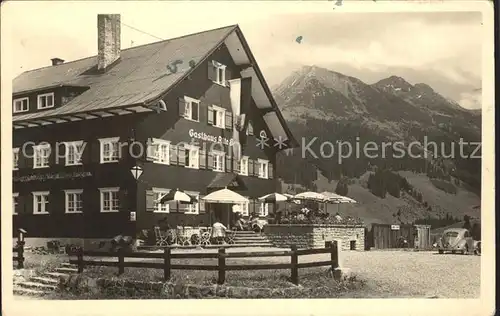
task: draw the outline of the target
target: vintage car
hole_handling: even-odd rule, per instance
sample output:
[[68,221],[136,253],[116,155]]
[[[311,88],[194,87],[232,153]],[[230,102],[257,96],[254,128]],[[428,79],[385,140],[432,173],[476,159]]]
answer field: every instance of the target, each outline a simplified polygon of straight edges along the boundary
[[443,254],[445,251],[449,252],[454,253],[458,252],[462,254],[466,254],[472,251],[477,254],[480,254],[480,241],[474,241],[470,233],[467,229],[463,228],[452,228],[444,231],[441,237],[437,242],[437,247],[439,254]]

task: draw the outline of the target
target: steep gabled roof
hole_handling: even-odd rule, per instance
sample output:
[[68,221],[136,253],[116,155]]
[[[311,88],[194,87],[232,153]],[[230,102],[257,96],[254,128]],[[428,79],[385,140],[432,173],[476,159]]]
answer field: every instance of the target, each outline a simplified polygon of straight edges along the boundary
[[[252,95],[258,106],[262,104],[267,112],[263,112],[265,121],[275,137],[281,136],[292,144],[296,144],[285,122],[246,42],[238,26],[233,25],[122,50],[119,61],[104,73],[96,72],[97,56],[90,57],[57,65],[24,72],[13,80],[13,96],[60,86],[87,87],[88,89],[61,107],[31,113],[17,114],[13,116],[13,123],[44,121],[44,123],[50,123],[57,118],[84,113],[121,109],[135,105],[145,106],[155,103],[172,89],[202,63],[222,44],[226,44],[237,65],[250,65],[251,72],[243,75],[254,77],[252,88]],[[181,60],[176,73],[168,71],[167,66]]]

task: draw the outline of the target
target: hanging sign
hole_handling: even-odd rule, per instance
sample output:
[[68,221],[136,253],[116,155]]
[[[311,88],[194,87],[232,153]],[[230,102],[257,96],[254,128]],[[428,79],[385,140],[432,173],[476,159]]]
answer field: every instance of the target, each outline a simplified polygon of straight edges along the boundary
[[400,230],[400,226],[398,225],[391,225],[391,230]]

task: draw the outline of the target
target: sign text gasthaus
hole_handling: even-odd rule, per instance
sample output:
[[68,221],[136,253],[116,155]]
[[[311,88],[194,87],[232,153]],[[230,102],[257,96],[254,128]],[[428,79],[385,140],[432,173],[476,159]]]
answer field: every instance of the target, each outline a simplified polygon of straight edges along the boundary
[[203,141],[207,141],[217,143],[221,143],[224,145],[232,146],[235,144],[235,140],[231,138],[232,139],[228,139],[224,137],[211,135],[204,132],[197,132],[190,128],[189,132],[189,136],[192,138],[198,139]]

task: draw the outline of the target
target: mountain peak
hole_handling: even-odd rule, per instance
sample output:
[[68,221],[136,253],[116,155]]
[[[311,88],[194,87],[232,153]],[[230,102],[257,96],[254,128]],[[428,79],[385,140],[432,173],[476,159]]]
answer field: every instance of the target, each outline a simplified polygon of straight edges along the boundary
[[394,75],[387,78],[383,79],[379,81],[372,85],[375,87],[385,91],[390,90],[393,92],[397,92],[400,91],[407,92],[409,91],[414,87],[404,79],[400,77]]
[[415,88],[416,88],[422,91],[423,92],[427,92],[432,93],[436,92],[430,86],[424,83],[417,83],[416,85],[415,83]]

